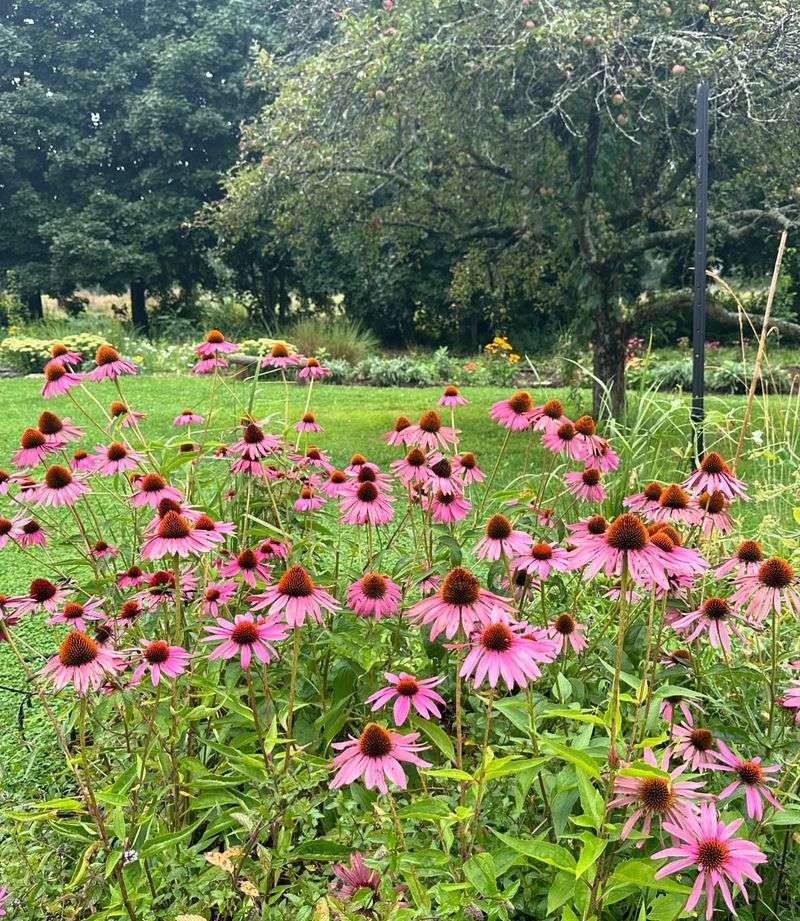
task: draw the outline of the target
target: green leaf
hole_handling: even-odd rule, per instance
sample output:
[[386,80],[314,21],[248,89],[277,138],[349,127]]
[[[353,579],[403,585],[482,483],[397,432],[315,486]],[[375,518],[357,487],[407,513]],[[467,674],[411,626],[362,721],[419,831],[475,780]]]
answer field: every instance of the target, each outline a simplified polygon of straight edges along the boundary
[[150,839],[147,844],[139,854],[140,859],[149,857],[156,853],[160,852],[189,837],[194,831],[205,819],[202,818],[176,832],[163,834]]
[[530,727],[530,720],[528,710],[527,699],[518,695],[512,698],[506,698],[493,702],[493,709],[504,715],[518,730],[527,735]]
[[467,772],[453,768],[442,768],[438,769],[426,769],[421,772],[427,776],[459,780],[465,782],[473,782],[474,778]]
[[641,777],[645,778],[652,777],[656,777],[664,779],[669,779],[671,775],[665,771],[644,761],[638,760],[617,771],[619,776],[636,777]]
[[609,893],[615,888],[635,886],[635,888],[656,889],[661,891],[686,893],[690,891],[688,887],[680,885],[669,878],[656,879],[655,874],[659,868],[658,863],[645,859],[631,859],[618,865],[609,879],[607,889]]
[[705,698],[706,695],[688,688],[679,686],[665,685],[656,690],[653,696],[655,700],[662,700],[666,698],[676,697],[691,698]]
[[564,708],[554,708],[544,711],[541,715],[543,719],[553,719],[558,718],[572,720],[589,723],[600,726],[606,726],[607,724],[605,719],[599,715],[578,709]]
[[289,860],[330,861],[348,859],[351,853],[351,848],[329,839],[319,838],[314,840],[303,842],[296,847],[290,852]]
[[406,805],[397,811],[398,817],[428,821],[437,821],[448,818],[452,813],[449,803],[445,798],[423,797]]
[[767,824],[774,826],[789,826],[800,825],[800,807],[794,806],[789,806],[782,810],[773,813],[772,817],[768,820]]
[[601,839],[590,832],[586,831],[581,833],[578,837],[583,843],[575,871],[575,876],[579,877],[591,867],[597,861],[607,845],[607,839]]
[[566,848],[545,841],[540,839],[532,838],[521,839],[492,830],[493,834],[507,846],[529,858],[574,874],[576,866],[575,860]]
[[550,759],[546,757],[530,758],[518,758],[514,756],[506,756],[492,760],[487,766],[483,777],[487,781],[503,777],[515,775],[524,771],[538,768],[547,763]]
[[487,851],[473,855],[463,866],[463,871],[465,876],[479,894],[487,898],[495,898],[498,894],[496,879],[496,870],[492,856]]
[[596,790],[588,776],[583,771],[577,771],[576,775],[581,804],[585,814],[590,820],[597,831],[600,828],[603,820],[605,808],[604,800],[600,793]]
[[554,878],[547,895],[547,907],[546,911],[548,915],[560,908],[564,903],[572,897],[576,886],[576,879],[572,874],[564,872],[558,872]]
[[445,757],[451,763],[455,763],[455,752],[452,740],[442,729],[439,725],[427,720],[416,718],[414,721],[414,726],[420,728],[425,735]]
[[551,754],[574,765],[578,770],[582,771],[592,777],[600,778],[600,771],[594,759],[585,752],[578,749],[568,747],[559,743],[547,740],[542,743],[542,747]]

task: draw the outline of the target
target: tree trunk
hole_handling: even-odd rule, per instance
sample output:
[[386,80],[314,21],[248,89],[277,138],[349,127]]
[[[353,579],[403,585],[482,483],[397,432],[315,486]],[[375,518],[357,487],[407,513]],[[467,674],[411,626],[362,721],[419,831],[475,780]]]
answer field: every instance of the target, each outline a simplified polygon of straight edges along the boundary
[[149,332],[149,321],[146,309],[145,296],[146,291],[145,283],[142,279],[135,279],[130,284],[131,317],[134,328],[142,332],[147,335]]
[[606,276],[599,279],[596,288],[595,326],[593,340],[594,350],[593,371],[595,378],[593,385],[593,414],[597,419],[610,415],[620,419],[625,410],[625,373],[626,329],[619,310],[617,286],[613,277]]
[[24,299],[30,318],[34,320],[39,320],[43,318],[43,308],[42,293],[40,289],[36,291],[26,294]]
[[281,329],[285,328],[287,321],[289,308],[291,303],[289,294],[287,288],[285,274],[280,270],[278,284],[279,321]]

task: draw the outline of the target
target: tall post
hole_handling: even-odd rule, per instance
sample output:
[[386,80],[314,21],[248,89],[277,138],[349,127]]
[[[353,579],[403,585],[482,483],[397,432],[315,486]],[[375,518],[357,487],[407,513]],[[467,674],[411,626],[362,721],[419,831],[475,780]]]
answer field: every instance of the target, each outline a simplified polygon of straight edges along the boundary
[[694,268],[692,394],[691,417],[695,434],[697,459],[701,458],[704,452],[703,424],[704,418],[704,378],[706,323],[706,280],[707,246],[706,240],[708,201],[708,162],[709,122],[708,83],[703,79],[697,86],[696,107],[696,210]]

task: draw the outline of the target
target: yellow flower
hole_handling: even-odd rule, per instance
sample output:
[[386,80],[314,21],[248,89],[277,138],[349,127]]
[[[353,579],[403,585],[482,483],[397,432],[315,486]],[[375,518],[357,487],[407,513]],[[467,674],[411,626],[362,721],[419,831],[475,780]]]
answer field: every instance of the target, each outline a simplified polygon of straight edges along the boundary
[[508,357],[509,364],[517,364],[520,360],[520,355],[515,353],[511,353]]

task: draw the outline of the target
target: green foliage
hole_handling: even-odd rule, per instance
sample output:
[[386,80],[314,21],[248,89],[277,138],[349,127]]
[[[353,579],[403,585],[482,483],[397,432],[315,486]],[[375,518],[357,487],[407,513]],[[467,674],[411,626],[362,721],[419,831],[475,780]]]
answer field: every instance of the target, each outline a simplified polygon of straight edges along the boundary
[[106,338],[90,333],[78,333],[59,339],[38,339],[30,337],[8,336],[0,342],[0,362],[26,373],[39,373],[50,358],[50,347],[59,341],[81,353],[87,361],[90,361],[98,347],[106,342]]
[[321,316],[306,318],[291,325],[286,336],[296,344],[299,351],[305,355],[344,360],[354,365],[376,354],[378,350],[378,340],[375,334],[359,321],[341,317],[328,318]]

